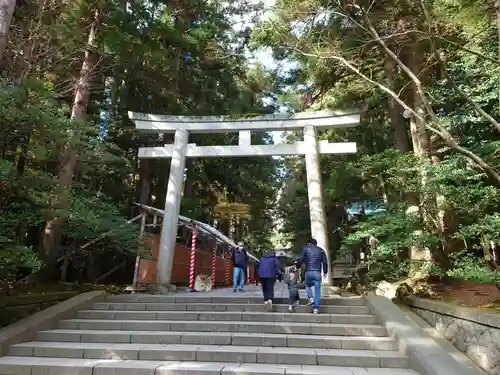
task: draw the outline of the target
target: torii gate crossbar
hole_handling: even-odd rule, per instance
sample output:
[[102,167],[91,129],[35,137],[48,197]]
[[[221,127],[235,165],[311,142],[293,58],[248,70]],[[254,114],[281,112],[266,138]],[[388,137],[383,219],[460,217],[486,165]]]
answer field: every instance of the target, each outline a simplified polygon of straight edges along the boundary
[[[161,285],[170,285],[176,239],[186,157],[238,157],[263,156],[305,155],[309,205],[312,237],[316,238],[319,246],[326,250],[330,272],[332,263],[329,256],[327,223],[324,209],[319,154],[335,154],[356,153],[356,143],[330,143],[326,141],[317,142],[316,128],[349,127],[359,124],[360,116],[359,112],[323,112],[304,112],[296,114],[278,114],[235,120],[224,116],[214,117],[167,116],[129,112],[129,117],[135,124],[137,130],[161,133],[175,133],[174,143],[160,147],[145,147],[139,149],[139,158],[171,158],[171,165],[166,197],[165,212],[161,234],[157,272],[157,283]],[[304,131],[304,140],[291,144],[265,145],[251,145],[251,132],[298,130]],[[239,132],[239,145],[213,146],[198,146],[188,143],[189,133],[221,133],[224,132]],[[323,282],[330,286],[332,281],[331,272],[323,277]]]

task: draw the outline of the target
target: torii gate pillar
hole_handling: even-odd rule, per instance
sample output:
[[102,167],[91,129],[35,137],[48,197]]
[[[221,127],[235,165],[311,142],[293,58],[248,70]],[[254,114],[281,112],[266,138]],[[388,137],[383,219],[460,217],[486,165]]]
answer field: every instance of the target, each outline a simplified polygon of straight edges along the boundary
[[183,180],[189,134],[186,129],[177,129],[175,133],[169,178],[165,203],[165,211],[160,240],[157,270],[157,282],[161,285],[169,285],[171,282],[171,278],[173,262],[177,237],[178,223],[183,186]]
[[[325,250],[328,262],[328,267],[331,267],[330,255],[328,243],[328,232],[327,221],[324,208],[321,171],[320,169],[319,150],[315,127],[313,126],[304,126],[304,142],[306,146],[305,160],[310,217],[311,233],[312,237],[316,239],[319,247]],[[332,283],[332,272],[329,268],[329,272],[323,276],[323,283],[329,285]]]

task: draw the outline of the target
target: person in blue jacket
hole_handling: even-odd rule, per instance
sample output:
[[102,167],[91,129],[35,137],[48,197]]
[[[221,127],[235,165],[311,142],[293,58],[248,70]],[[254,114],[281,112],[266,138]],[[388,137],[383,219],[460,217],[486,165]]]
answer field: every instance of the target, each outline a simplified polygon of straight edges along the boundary
[[278,273],[281,269],[281,265],[278,259],[274,250],[273,250],[266,253],[259,259],[258,264],[258,274],[262,288],[263,295],[266,308],[270,311],[272,310],[272,307],[274,295],[274,287],[276,282],[276,278]]
[[239,290],[244,293],[245,275],[248,261],[249,257],[248,253],[244,247],[244,243],[240,242],[239,241],[238,246],[232,253],[233,273],[233,291],[237,293],[238,287],[237,287],[239,283]]
[[[302,249],[298,267],[305,264],[305,283],[307,296],[309,299],[309,305],[313,305],[313,313],[317,314],[319,311],[321,296],[321,283],[322,279],[321,270],[326,275],[328,272],[328,265],[325,251],[317,245],[316,239],[312,238],[309,241],[307,246]],[[314,285],[314,299],[313,297],[312,288]]]

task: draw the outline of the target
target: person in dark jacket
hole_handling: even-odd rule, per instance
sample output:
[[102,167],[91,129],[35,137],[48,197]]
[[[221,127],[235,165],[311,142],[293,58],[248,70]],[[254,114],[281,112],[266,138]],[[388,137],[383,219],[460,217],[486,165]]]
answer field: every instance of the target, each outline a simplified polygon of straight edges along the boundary
[[276,276],[279,270],[281,270],[281,265],[278,259],[277,259],[275,251],[269,251],[262,256],[259,260],[258,265],[258,274],[262,287],[263,295],[266,307],[270,311],[272,311],[272,307],[274,295],[274,288],[276,281]]
[[239,291],[244,292],[245,277],[245,273],[249,257],[247,252],[244,247],[242,242],[238,243],[238,248],[235,249],[232,254],[233,272],[233,292],[237,292],[238,288],[238,281],[239,283]]
[[[309,240],[308,245],[302,249],[299,264],[298,266],[305,265],[305,281],[307,297],[309,298],[309,305],[313,305],[313,314],[318,314],[319,310],[321,295],[321,282],[322,278],[321,271],[326,275],[328,272],[328,265],[325,251],[317,245],[317,241],[313,238]],[[313,297],[312,288],[314,285],[314,299]]]

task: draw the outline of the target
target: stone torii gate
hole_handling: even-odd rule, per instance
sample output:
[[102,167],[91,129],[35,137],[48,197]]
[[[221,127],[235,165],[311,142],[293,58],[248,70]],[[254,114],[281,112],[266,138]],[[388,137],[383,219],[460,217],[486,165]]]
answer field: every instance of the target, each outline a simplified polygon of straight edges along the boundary
[[[331,262],[328,249],[328,232],[323,200],[319,154],[333,154],[356,153],[356,143],[331,143],[317,140],[316,128],[346,127],[359,125],[360,113],[323,112],[305,112],[294,114],[276,114],[235,120],[224,116],[213,117],[169,116],[128,112],[129,118],[135,123],[136,129],[144,132],[175,133],[174,143],[159,147],[149,147],[139,148],[139,158],[171,158],[171,165],[166,197],[165,214],[162,227],[157,268],[157,283],[165,287],[170,284],[177,233],[178,221],[186,157],[235,157],[305,155],[311,230],[312,237],[316,238],[319,246],[326,250],[330,273],[322,280],[329,286],[332,281]],[[303,129],[304,140],[291,144],[251,145],[251,132],[283,131]],[[188,143],[189,133],[227,133],[230,132],[239,132],[239,145],[203,146]]]

